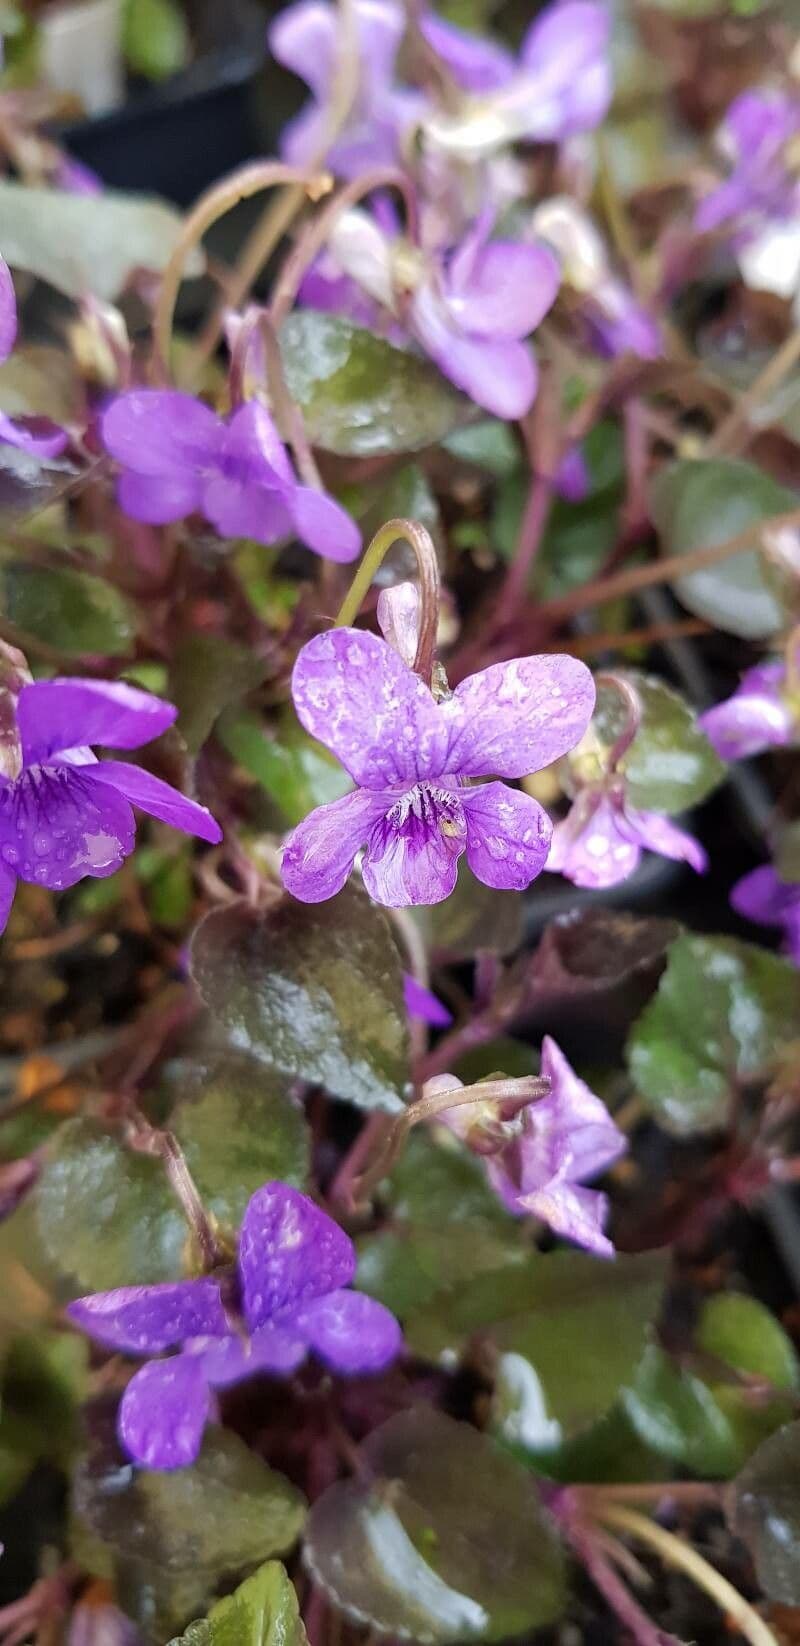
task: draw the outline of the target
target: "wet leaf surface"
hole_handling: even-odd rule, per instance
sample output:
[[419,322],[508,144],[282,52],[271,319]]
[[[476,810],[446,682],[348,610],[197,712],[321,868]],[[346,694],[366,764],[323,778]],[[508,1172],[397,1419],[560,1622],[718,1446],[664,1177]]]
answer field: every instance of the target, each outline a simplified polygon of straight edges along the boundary
[[[725,767],[698,726],[696,715],[684,698],[661,680],[634,670],[620,670],[621,677],[633,686],[641,706],[641,725],[618,767],[625,775],[627,796],[632,806],[668,813],[677,813],[702,801],[724,779]],[[606,747],[611,748],[627,724],[629,710],[621,693],[612,686],[600,685],[592,729]]]
[[800,1605],[800,1423],[794,1421],[767,1439],[753,1454],[735,1482],[731,1513],[732,1528],[745,1543],[754,1561],[759,1585],[769,1599],[791,1606]]

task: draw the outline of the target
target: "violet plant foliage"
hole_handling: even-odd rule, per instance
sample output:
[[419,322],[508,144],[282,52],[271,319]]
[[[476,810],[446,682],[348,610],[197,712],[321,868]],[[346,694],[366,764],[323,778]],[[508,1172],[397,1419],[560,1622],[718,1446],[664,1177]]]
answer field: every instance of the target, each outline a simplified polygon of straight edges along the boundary
[[66,1309],[73,1323],[110,1350],[154,1358],[180,1344],[180,1350],[166,1359],[150,1358],[128,1383],[119,1408],[119,1438],[128,1453],[140,1466],[163,1469],[182,1468],[196,1459],[212,1406],[212,1390],[231,1386],[259,1372],[285,1378],[312,1353],[342,1375],[378,1371],[398,1355],[401,1345],[400,1327],[386,1308],[366,1295],[348,1290],[357,1268],[353,1243],[343,1230],[307,1196],[281,1182],[265,1184],[249,1201],[240,1227],[237,1272],[160,1285],[124,1288],[80,1298]]

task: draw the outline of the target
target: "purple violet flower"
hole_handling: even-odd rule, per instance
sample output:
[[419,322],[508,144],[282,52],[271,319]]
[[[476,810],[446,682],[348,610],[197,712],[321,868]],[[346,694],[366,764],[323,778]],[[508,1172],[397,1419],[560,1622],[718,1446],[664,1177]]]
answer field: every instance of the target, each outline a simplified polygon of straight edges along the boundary
[[386,234],[365,211],[344,212],[332,232],[330,251],[340,269],[394,316],[446,377],[482,407],[500,418],[516,419],[526,414],[535,399],[538,377],[535,358],[524,340],[535,330],[556,299],[559,281],[559,261],[547,245],[490,239],[491,213],[482,213],[458,246],[449,253],[426,251]]
[[243,404],[225,422],[200,400],[178,391],[137,389],[121,394],[107,408],[100,424],[105,447],[124,469],[118,481],[118,501],[124,513],[137,520],[160,525],[199,511],[223,537],[247,537],[268,545],[293,534],[315,552],[341,563],[358,556],[362,538],[350,515],[325,493],[298,483],[274,424],[264,405],[254,399]]
[[594,889],[609,888],[629,878],[637,869],[644,849],[676,861],[686,861],[698,872],[704,872],[708,861],[705,851],[697,840],[662,814],[633,807],[626,801],[624,781],[618,778],[608,783],[588,786],[582,789],[566,818],[555,826],[546,870],[560,873],[579,887]]
[[[540,1073],[551,1081],[549,1095],[524,1105],[513,1117],[506,1117],[499,1105],[489,1106],[498,1112],[482,1114],[480,1104],[440,1111],[436,1121],[444,1123],[485,1159],[487,1174],[492,1187],[512,1214],[536,1216],[558,1234],[601,1256],[613,1256],[613,1246],[603,1232],[608,1206],[607,1195],[585,1187],[585,1180],[601,1173],[627,1150],[627,1139],[614,1123],[603,1103],[577,1075],[555,1042],[547,1035],[542,1042]],[[462,1084],[450,1075],[426,1084],[426,1091],[456,1089]]]
[[[68,435],[46,418],[24,419],[12,419],[0,410],[0,442],[17,448],[33,456],[46,459],[57,456],[67,447]],[[12,352],[17,338],[17,311],[15,294],[11,274],[4,260],[0,256],[0,364],[6,361]]]
[[553,248],[560,261],[562,282],[572,292],[579,307],[587,335],[593,347],[604,356],[613,357],[630,353],[647,360],[657,358],[662,351],[661,330],[656,318],[640,304],[626,284],[614,271],[607,246],[590,216],[570,196],[557,196],[545,201],[535,209],[531,222],[533,232]]
[[551,821],[532,797],[498,782],[468,786],[466,780],[495,774],[517,779],[551,763],[578,743],[592,716],[595,694],[592,676],[584,664],[565,655],[520,658],[493,666],[463,681],[452,695],[440,702],[390,645],[373,634],[345,628],[320,635],[300,649],[291,681],[296,712],[304,728],[338,757],[358,786],[352,793],[311,813],[290,835],[284,851],[282,874],[287,890],[302,901],[317,902],[334,896],[347,880],[360,847],[366,847],[362,873],[369,896],[388,906],[437,903],[449,896],[455,886],[458,860],[464,851],[473,874],[489,887],[525,889],[543,868],[550,844]]
[[554,487],[559,496],[567,502],[576,504],[586,500],[591,490],[591,477],[587,462],[580,445],[574,445],[563,456],[557,468],[553,481]]
[[800,181],[789,150],[800,134],[800,96],[779,91],[754,89],[745,92],[735,99],[728,110],[719,132],[719,146],[732,168],[729,178],[712,190],[698,205],[695,216],[695,228],[700,232],[709,232],[729,224],[749,239],[771,224],[784,222],[800,212]]
[[452,1014],[437,996],[410,974],[404,974],[403,986],[404,990],[404,1000],[408,1016],[416,1018],[433,1028],[446,1028],[453,1022]]
[[3,735],[0,744],[0,932],[5,928],[19,878],[57,891],[69,888],[84,877],[104,878],[115,872],[135,847],[134,806],[179,829],[213,843],[221,839],[221,829],[207,810],[143,768],[123,761],[97,759],[90,744],[126,750],[137,748],[162,734],[177,718],[175,706],[128,684],[79,678],[59,678],[23,684],[16,694],[3,687]]
[[771,747],[785,747],[796,739],[798,728],[798,707],[787,689],[787,670],[784,661],[776,660],[755,666],[743,674],[739,685],[730,698],[716,705],[699,717],[699,724],[719,756],[726,760],[740,759],[755,755]]
[[765,925],[782,927],[784,934],[784,949],[796,965],[800,966],[800,882],[783,882],[772,865],[763,865],[750,872],[737,882],[731,893],[730,902],[735,911],[747,919]]
[[249,1201],[240,1229],[237,1276],[206,1277],[174,1283],[124,1288],[78,1299],[66,1311],[74,1324],[111,1350],[152,1357],[180,1345],[179,1351],[166,1359],[151,1359],[133,1376],[122,1397],[117,1424],[121,1443],[139,1466],[175,1470],[190,1464],[198,1456],[215,1389],[230,1386],[260,1371],[283,1377],[291,1373],[313,1352],[334,1371],[353,1375],[380,1370],[398,1354],[402,1342],[399,1324],[384,1306],[363,1294],[346,1290],[356,1270],[355,1248],[346,1233],[305,1195],[278,1181],[263,1186]]

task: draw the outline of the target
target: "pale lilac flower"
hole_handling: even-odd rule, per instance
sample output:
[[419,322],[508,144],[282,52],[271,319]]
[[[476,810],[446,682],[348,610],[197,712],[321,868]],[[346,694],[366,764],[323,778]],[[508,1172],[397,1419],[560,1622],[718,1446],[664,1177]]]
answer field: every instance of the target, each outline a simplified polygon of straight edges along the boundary
[[[43,458],[52,458],[63,452],[68,440],[67,434],[45,418],[13,419],[0,411],[0,442],[13,446],[31,455]],[[17,310],[13,281],[7,265],[0,255],[0,364],[7,360],[15,345],[17,334]]]
[[719,147],[731,166],[730,176],[707,195],[698,205],[695,216],[695,228],[701,232],[708,232],[729,225],[748,239],[769,224],[784,222],[800,213],[800,180],[790,151],[800,136],[800,96],[777,90],[751,89],[738,96],[728,110],[719,132]]
[[522,658],[493,666],[463,681],[452,695],[437,703],[427,685],[377,636],[352,629],[338,629],[316,637],[300,650],[291,682],[295,708],[304,729],[334,752],[359,787],[342,799],[313,811],[290,835],[283,854],[283,883],[300,901],[317,902],[334,896],[345,884],[361,846],[365,847],[362,875],[370,897],[388,906],[437,903],[449,896],[455,885],[458,860],[464,851],[474,875],[489,886],[524,890],[543,868],[552,836],[549,818],[534,799],[497,781],[469,787],[465,780],[496,774],[515,779],[551,763],[578,742],[591,718],[595,694],[591,673],[581,662],[564,655]]
[[559,872],[577,886],[594,889],[609,888],[629,878],[638,867],[644,850],[678,861],[685,861],[698,872],[704,872],[708,861],[705,851],[696,839],[662,814],[633,807],[626,798],[624,780],[616,776],[604,782],[587,786],[581,790],[565,819],[555,826],[550,854],[546,866],[549,872]]
[[339,268],[391,314],[448,379],[486,410],[501,418],[516,419],[526,414],[535,399],[538,377],[535,359],[525,340],[535,330],[556,299],[559,280],[558,260],[547,245],[491,239],[492,213],[482,213],[457,247],[448,252],[426,251],[388,234],[365,211],[344,212],[331,233],[330,252]]
[[532,232],[552,247],[560,260],[562,282],[574,295],[588,340],[601,355],[612,357],[630,353],[647,360],[657,358],[662,351],[662,337],[658,321],[638,300],[613,268],[608,248],[594,221],[570,196],[562,195],[545,200],[534,211],[531,221]]
[[121,394],[107,408],[100,423],[104,445],[123,468],[118,484],[118,501],[124,513],[139,521],[160,525],[199,512],[225,537],[247,537],[269,546],[286,536],[296,535],[307,547],[330,559],[346,563],[357,556],[362,542],[352,518],[329,495],[298,483],[269,412],[259,401],[249,400],[224,421],[200,400],[178,391],[137,389]]
[[99,175],[90,168],[63,151],[59,151],[52,179],[55,186],[69,193],[95,197],[103,193],[104,185]]
[[[604,1171],[627,1149],[627,1140],[611,1119],[604,1104],[576,1074],[555,1042],[547,1035],[542,1042],[540,1074],[551,1081],[549,1095],[524,1105],[513,1118],[506,1118],[494,1104],[485,1115],[480,1104],[458,1107],[438,1113],[437,1117],[483,1157],[491,1185],[511,1213],[536,1217],[558,1234],[601,1256],[613,1256],[613,1246],[603,1232],[608,1206],[606,1194],[585,1187],[585,1181]],[[437,1090],[459,1089],[461,1083],[452,1076],[442,1076]]]
[[385,639],[409,667],[413,665],[418,645],[420,622],[420,607],[419,590],[416,584],[406,580],[381,591],[378,598],[376,613],[378,624]]
[[435,994],[410,974],[404,974],[403,984],[404,990],[404,1000],[408,1016],[416,1018],[433,1028],[444,1028],[450,1025],[453,1020],[451,1012]]
[[177,717],[175,706],[126,683],[67,677],[23,684],[17,695],[3,691],[4,721],[10,712],[12,721],[4,725],[0,761],[0,931],[5,927],[19,878],[57,891],[69,888],[84,877],[104,878],[115,872],[135,847],[134,806],[181,830],[214,843],[221,839],[221,829],[207,810],[143,768],[124,761],[97,759],[90,744],[130,751],[158,737]]
[[716,705],[699,717],[699,724],[720,757],[726,760],[740,759],[755,755],[771,747],[784,747],[794,742],[798,732],[798,704],[794,702],[788,690],[787,670],[784,662],[777,660],[758,665],[745,672],[736,690],[730,698]]
[[760,924],[783,927],[785,949],[796,965],[800,966],[800,882],[782,882],[772,865],[764,865],[752,871],[739,880],[731,892],[730,902],[736,912],[748,919]]
[[65,1311],[77,1326],[111,1350],[150,1357],[180,1346],[169,1359],[150,1359],[129,1382],[119,1408],[118,1427],[121,1443],[136,1463],[148,1468],[173,1469],[190,1464],[198,1456],[215,1389],[231,1386],[260,1371],[283,1377],[296,1370],[311,1351],[334,1371],[350,1374],[378,1371],[397,1355],[401,1345],[400,1329],[390,1311],[364,1294],[348,1291],[356,1270],[355,1246],[345,1232],[304,1194],[277,1181],[261,1187],[248,1202],[240,1230],[237,1273],[157,1285],[123,1288],[76,1300]]

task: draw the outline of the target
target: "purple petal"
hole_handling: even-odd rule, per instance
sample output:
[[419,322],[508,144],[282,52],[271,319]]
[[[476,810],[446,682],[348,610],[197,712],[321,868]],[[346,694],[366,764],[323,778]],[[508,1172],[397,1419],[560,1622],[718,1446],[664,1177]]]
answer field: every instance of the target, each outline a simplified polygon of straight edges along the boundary
[[432,13],[428,13],[420,18],[420,30],[430,46],[445,64],[460,87],[471,92],[488,91],[504,84],[514,72],[514,63],[510,54],[500,45],[479,36],[468,33]]
[[466,856],[473,874],[485,884],[498,889],[524,890],[543,869],[549,851],[552,834],[552,822],[539,803],[520,791],[509,789],[503,782],[492,782],[463,792],[460,797],[466,818],[467,832]]
[[306,1196],[284,1184],[272,1182],[256,1192],[248,1204],[240,1231],[239,1266],[245,1314],[252,1333],[269,1323],[284,1310],[292,1310],[351,1281],[355,1271],[354,1245],[344,1231]]
[[460,329],[474,337],[505,339],[523,339],[535,329],[554,302],[560,282],[560,264],[554,252],[542,242],[534,245],[504,241],[491,241],[478,251],[464,276],[459,277],[461,265],[455,262],[451,266],[452,280],[448,283],[447,304],[451,317]]
[[0,256],[0,363],[6,360],[13,350],[17,333],[17,307],[12,277],[9,269],[3,258]]
[[222,441],[218,460],[225,472],[233,472],[245,483],[263,482],[269,485],[278,482],[292,486],[296,483],[289,459],[272,418],[264,405],[256,399],[252,399],[237,409],[229,421]]
[[660,814],[626,807],[620,826],[621,831],[650,851],[675,861],[685,861],[698,873],[704,873],[708,866],[707,854],[699,842],[691,835],[677,826],[672,820]]
[[17,705],[17,718],[26,765],[38,763],[77,746],[96,745],[125,749],[136,748],[160,736],[177,718],[175,705],[122,681],[106,682],[74,677],[61,677],[26,685],[20,693]]
[[68,443],[68,435],[45,417],[25,420],[15,420],[0,412],[0,442],[10,445],[31,455],[46,459],[58,456],[65,448]]
[[605,116],[611,103],[612,83],[608,51],[610,20],[608,8],[591,0],[568,0],[562,4],[552,5],[534,21],[523,42],[520,57],[530,78],[536,82],[532,92],[527,136],[540,141],[559,141],[578,132],[593,129]]
[[424,786],[411,790],[399,800],[375,826],[367,842],[362,871],[363,882],[369,895],[384,906],[399,907],[434,904],[447,898],[453,891],[457,876],[457,863],[466,845],[466,824],[460,797],[450,792]]
[[342,889],[353,867],[356,854],[365,843],[374,825],[385,813],[388,803],[387,796],[375,795],[369,790],[356,790],[335,802],[319,807],[297,826],[288,838],[284,850],[281,870],[284,887],[302,902],[313,903],[326,900]]
[[591,489],[591,478],[587,463],[580,446],[576,445],[567,451],[559,464],[554,477],[555,489],[564,500],[573,503],[579,503],[585,500]]
[[397,1356],[402,1344],[402,1333],[393,1315],[383,1305],[364,1294],[343,1290],[337,1290],[304,1306],[294,1315],[293,1325],[303,1334],[314,1353],[334,1370],[347,1374],[374,1372],[381,1369]]
[[200,1341],[189,1346],[189,1352],[199,1357],[204,1377],[212,1387],[227,1387],[263,1372],[284,1376],[295,1370],[307,1356],[307,1346],[304,1338],[295,1332],[269,1324],[256,1332],[248,1339],[238,1336],[230,1335],[204,1343]]
[[170,523],[202,510],[204,488],[200,470],[166,476],[146,476],[127,471],[118,477],[116,490],[119,507],[126,516],[142,523],[156,525]]
[[567,1183],[560,1183],[551,1188],[519,1197],[518,1209],[543,1221],[558,1235],[575,1243],[598,1256],[610,1258],[614,1256],[613,1244],[603,1231],[608,1212],[608,1198],[604,1193]]
[[800,885],[781,881],[772,865],[763,865],[748,873],[737,882],[730,895],[731,906],[744,917],[758,923],[768,925],[781,925],[792,906],[800,902]]
[[664,349],[659,322],[635,298],[623,282],[609,276],[598,283],[587,297],[587,319],[590,333],[595,345],[604,354],[613,358],[629,352],[644,360],[657,359]]
[[204,484],[201,510],[222,537],[247,537],[268,546],[292,535],[292,522],[290,510],[291,490],[283,484],[268,489],[264,484],[244,484],[240,479],[215,474]]
[[137,389],[122,394],[109,405],[101,419],[101,436],[108,451],[122,465],[140,475],[176,480],[203,470],[216,461],[224,438],[224,426],[211,409],[192,396],[177,391]]
[[447,750],[447,729],[440,710],[422,680],[405,666],[394,650],[375,635],[343,627],[318,636],[301,648],[292,675],[292,693],[298,717],[306,730],[333,752],[358,784],[376,790],[441,774]]
[[[579,1078],[555,1041],[548,1035],[542,1041],[540,1072],[551,1080],[551,1091],[547,1098],[533,1106],[531,1113],[532,1127],[544,1126],[550,1121],[570,1156],[569,1178],[576,1181],[592,1177],[604,1170],[626,1152],[628,1144],[625,1134],[616,1126],[600,1098]],[[523,1190],[534,1187],[523,1174]]]
[[633,874],[641,859],[641,847],[636,838],[620,830],[620,809],[604,793],[585,791],[574,803],[567,817],[554,828],[551,848],[546,866],[548,871],[561,873],[575,885],[590,889],[602,889],[621,883]]
[[278,15],[270,25],[267,36],[269,48],[276,60],[304,80],[319,101],[324,101],[331,87],[336,57],[336,14],[331,4],[315,0],[302,0]]
[[190,1355],[181,1354],[167,1360],[150,1362],[137,1371],[125,1390],[119,1410],[118,1431],[122,1445],[138,1465],[147,1468],[165,1470],[185,1467],[195,1461],[199,1453],[204,1429],[210,1413],[211,1394],[199,1361]]
[[417,1018],[434,1028],[445,1028],[453,1022],[452,1014],[433,992],[428,989],[409,973],[404,973],[403,983],[405,1008],[409,1016]]
[[749,757],[769,747],[788,745],[795,732],[795,719],[782,691],[785,684],[786,671],[783,663],[777,662],[748,670],[734,695],[699,716],[699,724],[722,759],[731,760]]
[[586,731],[594,708],[595,688],[591,673],[583,663],[565,654],[522,658],[494,665],[464,680],[439,708],[450,725],[449,769],[470,776],[494,775],[516,779],[547,766],[574,747]]
[[309,487],[297,486],[289,495],[287,501],[293,524],[300,540],[316,553],[337,563],[349,563],[359,555],[363,543],[359,529],[347,511],[327,494]]
[[11,910],[16,890],[17,878],[14,872],[4,863],[0,860],[0,935],[5,930]]
[[534,401],[538,379],[536,364],[530,349],[523,343],[512,341],[495,341],[464,336],[445,301],[429,282],[417,288],[410,310],[410,325],[414,335],[442,373],[477,404],[500,418],[512,421],[525,415]]
[[124,798],[92,782],[89,774],[96,768],[65,766],[33,766],[14,783],[0,785],[0,858],[19,878],[57,890],[67,889],[85,876],[103,878],[115,872],[135,845],[135,824],[130,806]]
[[119,791],[133,805],[175,828],[214,844],[222,840],[222,830],[207,808],[187,798],[171,785],[140,767],[126,762],[101,761],[86,772],[87,779],[95,785]]
[[76,1299],[65,1311],[73,1323],[97,1341],[112,1349],[143,1355],[155,1354],[189,1338],[200,1335],[216,1336],[229,1331],[218,1285],[210,1279],[202,1278],[171,1284],[123,1288]]

